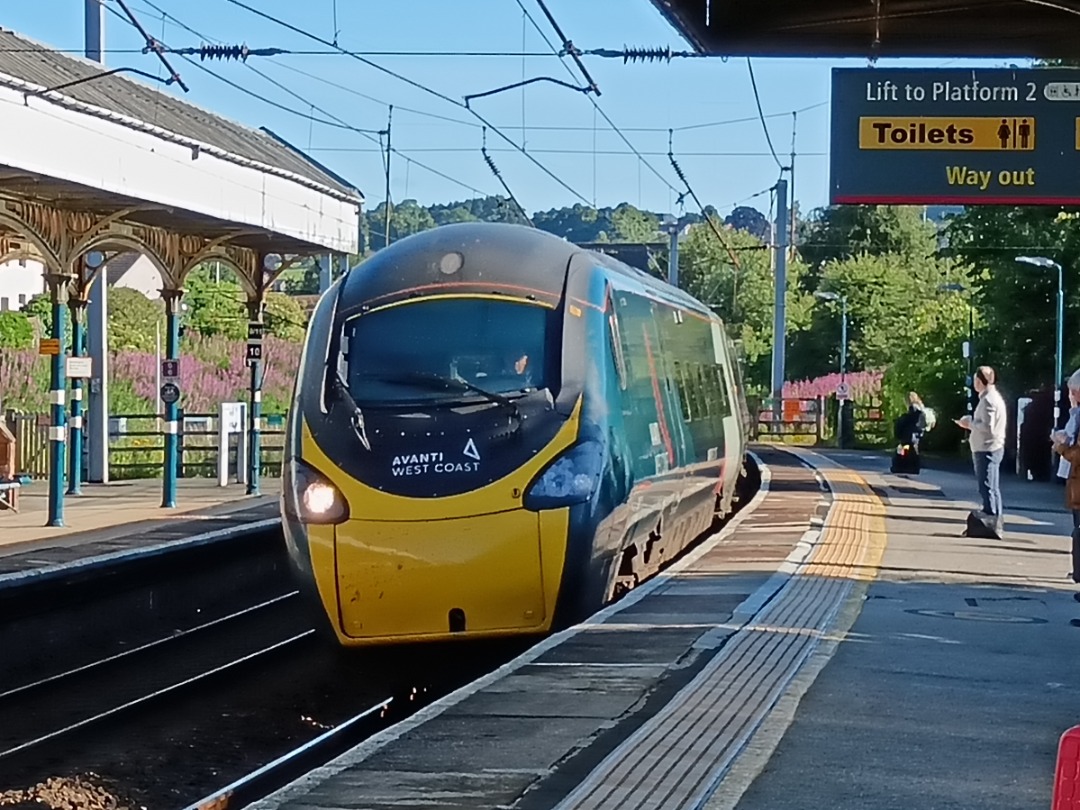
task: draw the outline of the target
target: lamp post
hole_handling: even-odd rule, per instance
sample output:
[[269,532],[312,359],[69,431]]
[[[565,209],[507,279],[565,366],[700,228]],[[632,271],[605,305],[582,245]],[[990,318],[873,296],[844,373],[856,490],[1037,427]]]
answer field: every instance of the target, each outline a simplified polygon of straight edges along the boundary
[[[833,292],[819,291],[814,294],[819,299],[827,301],[839,301],[841,305],[842,326],[841,331],[841,347],[840,362],[841,386],[846,386],[847,344],[847,297]],[[842,448],[844,443],[843,426],[843,415],[845,400],[840,400],[839,404],[837,425],[838,445]]]
[[1034,257],[1023,256],[1015,258],[1018,262],[1057,272],[1057,306],[1056,329],[1055,370],[1054,397],[1054,429],[1057,429],[1060,418],[1060,408],[1063,356],[1063,331],[1064,309],[1063,269],[1060,264],[1046,257]]
[[[968,339],[963,348],[963,356],[966,362],[965,396],[967,415],[972,417],[974,410],[974,401],[975,397],[973,385],[974,343],[973,334],[974,306],[969,297],[968,302]],[[965,285],[957,283],[940,284],[938,290],[943,292],[966,293],[968,289]]]

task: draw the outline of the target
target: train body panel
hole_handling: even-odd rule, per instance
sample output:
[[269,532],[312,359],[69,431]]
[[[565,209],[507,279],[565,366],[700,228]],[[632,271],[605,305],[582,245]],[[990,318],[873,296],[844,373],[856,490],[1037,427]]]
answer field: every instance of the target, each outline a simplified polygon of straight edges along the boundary
[[399,242],[356,268],[323,297],[313,314],[291,413],[282,509],[291,557],[339,642],[349,645],[542,632],[582,618],[652,574],[730,510],[745,451],[746,431],[740,372],[722,323],[701,303],[641,272],[548,235],[513,226],[465,225],[440,228]]

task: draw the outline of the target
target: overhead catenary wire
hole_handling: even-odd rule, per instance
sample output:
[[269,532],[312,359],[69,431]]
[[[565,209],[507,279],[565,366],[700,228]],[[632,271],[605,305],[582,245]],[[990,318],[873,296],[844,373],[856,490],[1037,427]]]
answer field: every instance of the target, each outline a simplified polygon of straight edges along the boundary
[[[639,154],[655,158],[667,158],[667,152],[656,150],[645,150],[634,152],[624,149],[596,149],[580,147],[531,147],[529,151],[540,154],[598,154],[606,157],[629,158],[637,158]],[[679,156],[686,158],[769,158],[773,156],[768,152],[740,151],[724,151],[713,149],[696,150],[679,152]],[[409,148],[414,152],[471,152],[476,147],[464,146],[418,146]],[[374,147],[351,146],[325,146],[311,148],[315,152],[372,152],[379,151]],[[828,158],[828,152],[799,152],[799,158]],[[489,151],[513,154],[518,150],[507,147],[491,147]],[[677,194],[678,189],[673,189]]]
[[[588,199],[483,116],[474,109],[467,108],[464,103],[411,78],[360,55],[348,51],[343,48],[337,47],[340,52],[378,71],[459,108],[468,110],[479,121],[504,141],[515,148],[547,176],[583,203],[588,204]],[[277,25],[328,47],[336,47],[332,43],[307,30],[258,9],[243,0],[227,0],[225,1]]]
[[131,25],[136,28],[143,37],[147,50],[154,52],[160,62],[169,72],[173,82],[182,88],[185,92],[189,92],[189,88],[183,81],[180,76],[163,54],[157,39],[150,35],[131,11],[124,0],[115,0],[126,16]]
[[[279,62],[270,62],[280,68],[381,105],[385,107],[389,106],[389,102],[358,90],[354,87],[342,84],[294,66]],[[478,123],[396,104],[394,108],[401,112],[407,112],[421,116],[476,128],[483,126]],[[204,40],[213,40],[162,9],[151,0],[136,0],[145,4],[162,15],[170,24]],[[340,50],[319,51],[329,55],[336,54],[340,55]],[[249,65],[256,74],[266,78],[266,74]],[[291,56],[298,52],[287,51]],[[78,53],[83,51],[79,48]]]
[[[677,189],[639,152],[637,148],[614,122],[592,96],[586,95],[592,104],[595,111],[599,113],[611,128],[620,138],[638,157],[640,161],[674,193],[679,193]],[[525,5],[523,0],[515,0],[525,16],[544,41],[552,51],[558,53],[557,49],[545,32],[536,21]],[[562,36],[561,31],[550,15],[546,10],[546,6],[542,6],[552,22],[557,34]],[[563,61],[564,67],[572,77],[573,70]],[[568,40],[564,39],[564,49],[568,44]],[[587,80],[592,81],[586,73]]]
[[[487,197],[489,193],[412,157],[394,147],[392,153],[430,173],[469,191]],[[311,118],[311,113],[286,107],[224,77],[203,65],[193,61],[192,64],[217,79],[252,97],[270,105],[302,117]],[[373,136],[382,131],[354,127],[339,117],[315,105],[310,106],[334,120],[313,119],[318,123],[342,128],[353,132],[370,141],[382,150],[381,140]],[[164,10],[152,0],[139,0],[182,29],[204,40],[214,39],[198,31]],[[306,98],[252,65],[248,64],[248,68],[266,81],[295,98],[310,104]],[[313,78],[320,78],[302,71],[296,71]],[[107,9],[117,15],[116,10],[106,5]],[[390,106],[385,102],[371,98],[371,100]],[[345,89],[350,89],[342,85],[335,85]]]
[[586,80],[592,92],[597,96],[601,95],[599,88],[583,63],[579,53],[573,44],[564,33],[553,15],[548,8],[544,0],[535,0],[562,43],[564,51],[573,59],[582,75]]
[[[706,210],[703,204],[690,184],[688,179],[674,156],[672,142],[673,135],[669,132],[669,146],[668,157],[673,169],[685,187],[686,191],[694,200],[712,231],[727,253],[737,271],[741,268],[741,263],[736,252],[732,248],[730,242],[724,237],[722,233]],[[683,193],[680,199],[685,196]]]
[[496,178],[502,186],[508,198],[514,207],[518,215],[523,221],[531,227],[536,227],[509,187],[493,159],[488,152],[486,140],[486,130],[484,128],[481,152],[486,164]]
[[748,56],[746,61],[748,69],[759,118],[761,122],[762,126],[768,146],[774,160],[779,168],[784,169],[783,163],[780,160],[775,149],[763,110],[758,89],[751,59]]

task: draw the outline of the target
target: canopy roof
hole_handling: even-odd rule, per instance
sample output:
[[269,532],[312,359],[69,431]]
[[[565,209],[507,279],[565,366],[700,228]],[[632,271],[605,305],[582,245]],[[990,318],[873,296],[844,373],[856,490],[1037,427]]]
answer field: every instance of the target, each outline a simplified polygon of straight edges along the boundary
[[945,57],[1064,58],[1080,54],[1080,40],[1076,35],[1080,11],[1079,0],[903,0],[664,0],[651,0],[697,51],[704,54],[792,57]]

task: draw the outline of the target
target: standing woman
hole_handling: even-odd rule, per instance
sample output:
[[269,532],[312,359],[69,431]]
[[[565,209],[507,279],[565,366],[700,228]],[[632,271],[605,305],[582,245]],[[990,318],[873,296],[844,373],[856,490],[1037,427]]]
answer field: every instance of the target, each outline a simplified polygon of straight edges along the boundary
[[[1080,444],[1077,440],[1080,433],[1080,370],[1076,370],[1068,380],[1069,398],[1071,407],[1069,420],[1064,430],[1053,433],[1054,449],[1062,459],[1058,476],[1066,478],[1065,505],[1072,513],[1072,577],[1074,582],[1080,583]],[[1080,592],[1073,597],[1080,601]]]

